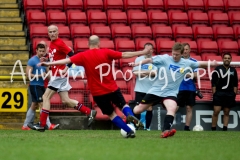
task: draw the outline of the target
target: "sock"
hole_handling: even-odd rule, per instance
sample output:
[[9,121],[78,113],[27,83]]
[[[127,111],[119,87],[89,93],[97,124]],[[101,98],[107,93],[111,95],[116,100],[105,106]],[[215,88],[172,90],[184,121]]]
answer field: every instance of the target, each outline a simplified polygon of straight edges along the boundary
[[223,126],[223,131],[227,131],[228,130],[227,126]]
[[127,106],[123,108],[122,111],[123,112],[125,116],[132,115],[130,116],[134,116],[134,115],[130,107],[128,106]]
[[188,128],[190,127],[185,125],[184,129],[185,131],[189,131],[190,129]]
[[[48,115],[46,122],[46,126],[47,124],[48,128],[51,126],[51,123]],[[42,109],[40,112],[41,115],[42,111]]]
[[131,128],[128,127],[126,123],[124,123],[124,121],[118,116],[116,116],[113,120],[112,118],[112,122],[118,127],[122,129],[128,133],[131,131]]
[[152,111],[147,111],[146,114],[145,118],[146,116],[146,128],[149,129],[152,119]]
[[27,112],[25,122],[24,120],[24,125],[22,126],[27,127],[27,123],[28,124],[34,121],[35,117],[35,112],[36,111],[32,110],[32,108],[29,108]]
[[87,107],[80,103],[79,102],[75,108],[74,106],[74,108],[82,113],[87,114],[85,115],[90,115],[91,111],[91,109]]
[[216,127],[212,127],[212,129],[211,127],[212,131],[216,131]]
[[46,125],[47,118],[49,115],[49,110],[42,109],[42,111],[40,117],[40,125],[41,127],[45,127]]
[[164,119],[164,124],[163,131],[167,130],[171,130],[170,129],[172,126],[174,118],[174,116],[170,115],[166,115]]

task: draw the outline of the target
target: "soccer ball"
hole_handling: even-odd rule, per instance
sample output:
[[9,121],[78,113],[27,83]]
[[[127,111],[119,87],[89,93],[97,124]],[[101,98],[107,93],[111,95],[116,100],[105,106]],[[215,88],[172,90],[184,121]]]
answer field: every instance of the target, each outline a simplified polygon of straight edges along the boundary
[[202,126],[200,125],[196,125],[193,127],[193,131],[203,131],[204,130]]
[[[125,138],[127,137],[127,132],[125,132],[122,128],[120,131],[121,135]],[[133,132],[136,133],[136,130],[134,126],[130,124],[127,124],[129,128],[130,126],[131,130],[135,131]]]

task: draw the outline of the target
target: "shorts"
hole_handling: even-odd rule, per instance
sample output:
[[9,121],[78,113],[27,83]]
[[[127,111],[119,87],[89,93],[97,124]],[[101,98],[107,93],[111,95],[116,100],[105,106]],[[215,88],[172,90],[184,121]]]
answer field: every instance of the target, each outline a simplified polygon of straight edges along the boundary
[[163,103],[164,100],[169,99],[170,99],[176,102],[177,104],[177,98],[173,96],[161,97],[160,97],[156,95],[150,94],[146,94],[143,99],[142,98],[141,104],[152,104],[152,106],[153,106],[157,104],[162,104],[163,107],[165,108],[165,107]]
[[113,105],[114,104],[121,109],[123,108],[123,107],[126,103],[126,102],[120,90],[121,89],[117,89],[116,91],[103,95],[97,96],[93,96],[93,98],[94,100],[101,110],[103,114],[110,115],[112,114],[114,110]]
[[230,108],[235,106],[236,103],[235,98],[236,98],[236,94],[232,91],[216,91],[213,95],[213,104],[214,106],[218,106]]
[[196,95],[195,91],[179,91],[178,95],[177,96],[177,103],[179,107],[192,106],[194,106],[196,104],[195,97],[196,99]]
[[42,102],[43,102],[43,101],[42,97],[45,91],[45,87],[43,86],[35,85],[31,85],[29,86],[32,100],[32,102],[38,102],[36,103]]
[[145,97],[146,93],[140,92],[135,92],[135,101],[138,103],[140,103],[144,97]]
[[59,93],[59,92],[68,91],[72,88],[71,85],[70,85],[67,77],[62,78],[60,77],[53,77],[55,76],[51,77],[51,79],[48,84],[48,88],[55,91]]

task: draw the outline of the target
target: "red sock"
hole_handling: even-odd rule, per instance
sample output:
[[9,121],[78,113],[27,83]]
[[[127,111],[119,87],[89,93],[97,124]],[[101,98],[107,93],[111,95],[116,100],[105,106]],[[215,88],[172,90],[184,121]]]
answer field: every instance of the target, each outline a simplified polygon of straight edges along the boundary
[[80,103],[78,103],[77,107],[74,108],[81,112],[87,115],[89,115],[91,113],[91,109],[87,107]]
[[49,110],[43,109],[42,109],[40,117],[40,125],[41,127],[45,127],[46,126],[46,122],[47,118],[49,115]]

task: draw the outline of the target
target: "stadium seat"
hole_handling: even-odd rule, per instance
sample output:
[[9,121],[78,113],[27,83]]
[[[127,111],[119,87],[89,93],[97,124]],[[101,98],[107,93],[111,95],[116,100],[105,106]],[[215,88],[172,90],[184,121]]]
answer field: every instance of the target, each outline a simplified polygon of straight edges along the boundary
[[44,9],[45,11],[50,10],[57,10],[62,11],[63,9],[63,1],[61,0],[44,0]]
[[164,0],[165,6],[165,10],[176,9],[180,10],[184,10],[184,8],[183,1],[181,0]]
[[67,24],[67,20],[65,12],[59,12],[55,13],[53,12],[49,12],[51,13],[47,13],[47,19],[48,25],[55,24],[60,24],[65,25]]
[[237,25],[235,24],[240,25],[240,10],[239,13],[237,13],[227,14],[229,15],[230,25],[232,26],[233,25]]
[[236,0],[227,0],[226,3],[225,7],[227,8],[224,10],[228,11],[235,10],[240,10],[240,1]]
[[33,0],[35,1],[31,0],[24,0],[23,3],[24,11],[31,10],[37,10],[42,11],[43,9],[43,1],[41,0]]
[[213,14],[209,14],[209,18],[210,24],[211,26],[218,25],[223,25],[227,26],[229,25],[229,21],[228,14],[226,13],[211,13]]
[[[38,38],[33,38],[32,42],[33,52],[34,56],[36,53],[36,48],[40,41],[42,41],[41,37],[40,39]],[[50,45],[50,41],[45,41],[45,42],[49,48]]]
[[122,41],[117,41],[116,45],[115,43],[116,50],[121,52],[128,51],[135,51],[135,45],[134,41],[130,40],[120,40]]
[[71,35],[70,34],[70,30],[68,26],[58,26],[59,37],[65,39],[70,39]]
[[145,11],[152,10],[162,10],[163,12],[164,8],[163,0],[143,0],[144,4]]
[[216,41],[201,41],[197,43],[198,45],[198,53],[201,54],[202,59],[205,59],[206,55],[210,56],[211,55],[218,55],[218,46]]
[[166,13],[167,12],[161,12],[163,13],[157,12],[153,12],[148,15],[149,23],[149,24],[152,28],[152,29],[156,26],[167,26],[168,24],[168,17]]
[[[130,93],[129,89],[125,80],[116,80],[116,83],[117,85],[120,89],[123,94],[129,94]],[[130,61],[128,62],[132,62],[134,61]],[[127,60],[126,58],[125,60]]]
[[190,53],[190,57],[191,57],[196,60],[198,61],[202,61],[202,59],[200,55],[191,55]]
[[85,12],[68,12],[68,25],[75,24],[80,24],[87,25],[87,18]]
[[219,48],[219,51],[220,55],[223,55],[223,53],[231,53],[233,57],[233,55],[238,55],[239,51],[238,43],[235,41],[222,41],[222,42],[218,44]]
[[32,40],[34,38],[47,38],[48,40],[48,31],[47,26],[31,26],[30,29],[30,39]]
[[87,10],[92,9],[96,9],[103,10],[103,1],[101,0],[85,0],[83,1],[84,3],[84,9]]
[[179,39],[184,40],[189,40],[189,41],[193,40],[193,32],[191,27],[187,27],[177,26],[176,25],[175,30],[173,30],[174,37],[175,41],[179,41]]
[[240,39],[240,27],[237,27],[235,33],[235,38],[236,40]]
[[211,91],[212,90],[211,85],[211,81],[209,80],[201,80],[200,83],[201,87],[199,89],[202,91]]
[[150,26],[137,26],[133,28],[132,31],[132,36],[134,40],[139,39],[147,39],[151,40],[152,38],[152,31]]
[[106,48],[110,49],[115,50],[114,42],[110,40],[109,41],[103,40],[102,42],[101,40],[100,47],[101,48]]
[[128,14],[128,24],[131,25],[135,23],[140,24],[146,25],[148,24],[148,20],[146,12],[132,12]]
[[190,54],[191,56],[196,55],[198,55],[198,49],[196,41],[181,41],[181,43],[188,43],[190,46],[190,50],[191,48]]
[[123,1],[121,0],[103,0],[104,4],[104,8],[106,11],[111,10],[116,10],[123,11],[124,7],[123,6]]
[[27,17],[27,22],[28,26],[31,24],[41,24],[46,25],[46,14],[43,12],[29,12],[28,16]]
[[185,0],[185,9],[186,11],[193,10],[199,10],[203,12],[205,10],[205,6],[204,5],[203,0],[193,0],[195,1],[189,0]]
[[103,40],[110,40],[111,38],[111,32],[109,26],[101,26],[97,27],[93,27],[91,30],[92,35],[96,35],[100,37],[102,41]]
[[141,0],[133,0],[135,1],[131,0],[123,0],[124,3],[124,7],[126,11],[129,10],[142,10],[143,11],[144,10],[143,1]]
[[122,26],[118,27],[113,27],[112,30],[112,37],[115,41],[115,45],[116,44],[116,40],[118,39],[122,39],[129,40],[132,38],[131,29],[129,26]]
[[205,7],[206,11],[213,10],[225,11],[224,10],[224,5],[222,0],[205,0],[206,4],[205,2]]
[[88,26],[73,26],[71,29],[71,37],[74,41],[75,38],[84,38],[88,39],[90,35],[90,30]]
[[126,12],[115,12],[117,13],[112,12],[114,13],[109,13],[108,16],[108,23],[111,27],[112,29],[113,24],[116,24],[118,27],[121,23],[121,25],[126,26],[128,24]]
[[169,23],[170,25],[175,24],[183,24],[188,25],[188,17],[187,13],[183,12],[185,13],[181,13],[173,12],[169,17]]
[[211,27],[196,27],[194,31],[193,30],[194,34],[194,38],[195,40],[202,39],[212,41],[214,37],[213,35],[213,31]]
[[91,24],[95,23],[99,24],[100,23],[104,25],[107,25],[107,20],[106,13],[104,12],[90,12],[88,18],[88,24]]
[[74,50],[77,54],[77,52],[81,52],[85,51],[89,49],[88,42],[88,40],[83,40],[79,39],[81,40],[76,39],[74,42]]
[[72,89],[70,90],[76,90],[82,93],[84,93],[85,89],[85,82],[84,81],[86,80],[76,80],[72,78],[69,78],[69,84],[71,85]]
[[172,40],[173,36],[172,32],[172,28],[169,26],[156,26],[152,28],[153,32],[153,39],[158,40],[156,39],[168,40]]
[[234,40],[234,35],[232,27],[216,27],[216,29],[214,31],[214,38],[217,40],[221,39],[228,40],[226,39],[230,40]]
[[157,46],[157,50],[158,54],[170,54],[171,56],[172,52],[172,47],[175,43],[175,41],[158,41],[156,42]]
[[75,9],[73,10],[77,10],[82,11],[83,9],[83,4],[82,0],[64,0],[64,9],[65,11]]
[[189,13],[189,23],[192,27],[194,32],[195,27],[198,26],[207,26],[209,25],[209,21],[207,13],[202,13],[192,12],[194,13]]

